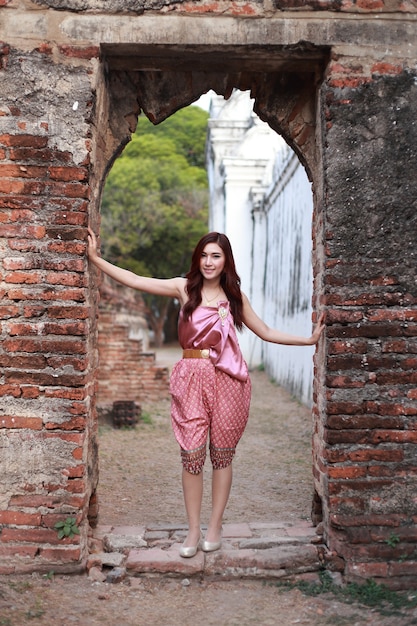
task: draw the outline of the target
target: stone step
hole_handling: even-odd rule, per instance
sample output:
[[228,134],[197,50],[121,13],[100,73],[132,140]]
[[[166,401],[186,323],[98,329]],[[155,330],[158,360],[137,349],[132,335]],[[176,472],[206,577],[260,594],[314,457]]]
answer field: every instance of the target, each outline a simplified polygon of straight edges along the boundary
[[[108,580],[112,582],[120,582],[120,569],[124,570],[127,577],[137,577],[163,575],[183,577],[195,577],[215,579],[251,578],[266,579],[289,579],[318,572],[323,566],[321,555],[323,548],[320,537],[311,523],[303,521],[295,522],[246,524],[224,524],[222,546],[218,551],[207,553],[198,550],[194,557],[184,558],[180,556],[179,551],[187,531],[186,527],[163,525],[155,525],[147,527],[97,527],[91,545],[95,548],[88,560],[88,568],[97,579]],[[114,576],[110,572],[115,569]]]

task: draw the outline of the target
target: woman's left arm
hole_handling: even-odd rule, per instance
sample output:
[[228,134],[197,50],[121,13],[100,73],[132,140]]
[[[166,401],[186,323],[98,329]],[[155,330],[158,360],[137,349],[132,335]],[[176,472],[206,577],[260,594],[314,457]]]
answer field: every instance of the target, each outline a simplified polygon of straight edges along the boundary
[[321,314],[312,334],[309,338],[294,335],[282,332],[278,330],[268,327],[265,323],[254,311],[246,295],[242,293],[243,305],[243,321],[246,326],[259,337],[263,340],[268,342],[286,345],[303,346],[313,345],[317,343],[324,329],[324,313]]

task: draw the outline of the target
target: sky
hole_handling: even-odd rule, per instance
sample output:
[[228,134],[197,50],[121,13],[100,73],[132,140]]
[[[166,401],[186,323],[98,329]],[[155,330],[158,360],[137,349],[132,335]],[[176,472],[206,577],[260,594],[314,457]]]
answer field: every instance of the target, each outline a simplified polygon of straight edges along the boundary
[[210,90],[210,91],[205,94],[204,94],[196,101],[192,104],[198,106],[203,109],[207,111],[209,111],[210,103],[211,98],[214,93],[214,92]]

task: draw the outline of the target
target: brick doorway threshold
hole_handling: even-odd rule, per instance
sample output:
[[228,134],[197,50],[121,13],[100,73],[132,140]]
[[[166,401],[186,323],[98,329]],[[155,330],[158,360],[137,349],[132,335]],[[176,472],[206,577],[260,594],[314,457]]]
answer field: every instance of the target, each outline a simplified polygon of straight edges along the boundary
[[120,582],[129,577],[166,576],[187,578],[232,579],[236,578],[273,580],[301,578],[309,580],[317,579],[318,573],[329,560],[329,553],[320,536],[320,527],[316,528],[306,521],[290,522],[225,524],[223,528],[223,539],[221,549],[211,553],[205,553],[199,550],[193,558],[180,558],[179,549],[186,535],[186,528],[182,527],[156,524],[148,527],[112,526],[97,526],[90,539],[90,554],[87,565],[90,578],[101,581]]

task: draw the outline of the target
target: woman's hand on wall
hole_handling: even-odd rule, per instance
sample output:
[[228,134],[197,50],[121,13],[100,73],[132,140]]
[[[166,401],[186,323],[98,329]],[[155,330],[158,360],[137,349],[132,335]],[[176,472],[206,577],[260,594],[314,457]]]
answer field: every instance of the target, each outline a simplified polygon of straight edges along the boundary
[[319,340],[322,333],[325,327],[325,314],[324,312],[320,314],[320,315],[316,325],[310,339],[312,345],[316,344]]
[[98,256],[99,258],[97,238],[95,234],[89,226],[88,228],[87,253],[90,260],[94,261]]

